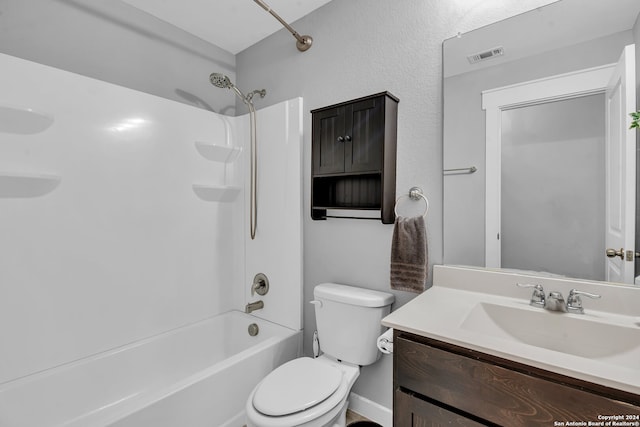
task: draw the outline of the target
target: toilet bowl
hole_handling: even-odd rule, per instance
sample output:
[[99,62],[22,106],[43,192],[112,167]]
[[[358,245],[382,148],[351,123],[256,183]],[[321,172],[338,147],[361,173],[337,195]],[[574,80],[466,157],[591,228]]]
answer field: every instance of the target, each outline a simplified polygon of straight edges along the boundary
[[248,427],[290,427],[294,426],[315,427],[345,427],[344,420],[348,403],[348,395],[360,372],[360,367],[335,361],[324,355],[315,359],[304,357],[293,360],[281,366],[269,374],[267,378],[255,387],[247,401],[246,408]]
[[283,364],[264,378],[253,390],[245,405],[248,427],[345,427],[349,393],[360,372],[360,367],[377,362],[380,355],[376,342],[381,330],[381,319],[389,313],[395,296],[388,293],[332,283],[316,285],[314,292],[314,301],[317,329],[320,347],[324,354],[316,358],[302,357]]

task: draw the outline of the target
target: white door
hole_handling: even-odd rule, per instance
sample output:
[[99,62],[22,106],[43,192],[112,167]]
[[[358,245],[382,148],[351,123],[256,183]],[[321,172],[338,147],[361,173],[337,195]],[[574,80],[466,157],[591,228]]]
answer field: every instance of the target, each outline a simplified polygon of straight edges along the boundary
[[625,47],[607,88],[605,100],[606,104],[606,209],[605,217],[606,223],[606,280],[614,282],[634,283],[635,228],[635,186],[636,168],[635,161],[636,151],[635,130],[629,130],[630,120],[629,113],[635,111],[635,47],[632,45]]

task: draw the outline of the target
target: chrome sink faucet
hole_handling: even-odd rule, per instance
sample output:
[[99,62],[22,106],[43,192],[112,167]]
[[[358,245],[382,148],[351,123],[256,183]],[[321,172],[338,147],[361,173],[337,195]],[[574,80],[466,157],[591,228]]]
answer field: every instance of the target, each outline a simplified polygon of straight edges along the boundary
[[567,301],[566,308],[568,313],[584,314],[584,310],[582,304],[581,296],[585,296],[590,298],[595,299],[601,298],[601,295],[580,291],[576,289],[572,289],[569,294]]
[[546,308],[546,300],[544,290],[542,286],[538,284],[529,284],[517,283],[516,286],[524,288],[534,288],[534,290],[530,301],[530,305],[535,307]]
[[567,307],[562,293],[555,291],[549,293],[544,308],[550,311],[554,311],[567,312]]
[[566,302],[565,301],[562,293],[556,291],[550,292],[548,296],[545,297],[545,293],[543,287],[538,284],[525,284],[517,283],[517,286],[525,288],[534,288],[534,290],[530,301],[530,305],[537,307],[543,308],[550,311],[557,311],[578,314],[584,314],[584,310],[582,304],[581,296],[585,296],[596,299],[602,297],[599,295],[573,289],[570,292]]

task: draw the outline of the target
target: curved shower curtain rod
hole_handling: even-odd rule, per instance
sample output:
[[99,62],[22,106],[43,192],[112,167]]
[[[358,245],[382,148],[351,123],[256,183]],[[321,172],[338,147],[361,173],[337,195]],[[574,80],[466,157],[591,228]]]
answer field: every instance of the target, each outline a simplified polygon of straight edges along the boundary
[[254,1],[273,16],[295,37],[297,41],[296,45],[299,51],[303,52],[307,50],[311,47],[313,40],[312,36],[306,35],[302,36],[296,31],[264,2],[263,0],[254,0]]

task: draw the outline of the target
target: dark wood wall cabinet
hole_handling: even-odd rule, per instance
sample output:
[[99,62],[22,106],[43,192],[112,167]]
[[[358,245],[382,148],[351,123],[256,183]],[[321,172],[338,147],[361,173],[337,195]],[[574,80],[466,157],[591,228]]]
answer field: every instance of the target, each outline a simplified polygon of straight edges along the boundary
[[394,222],[397,130],[397,121],[398,99],[388,92],[384,92],[346,102],[312,110],[312,162],[311,215],[314,220],[327,219],[327,209],[372,210],[380,210],[382,223],[389,224]]
[[637,422],[640,414],[640,395],[606,387],[446,343],[396,330],[394,335],[394,427],[446,425],[467,426],[558,426],[568,422],[596,423],[603,421],[600,416],[617,415],[624,417],[620,421]]

